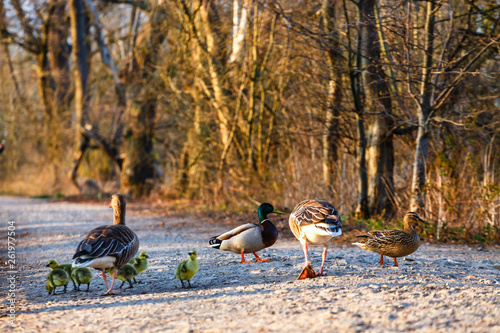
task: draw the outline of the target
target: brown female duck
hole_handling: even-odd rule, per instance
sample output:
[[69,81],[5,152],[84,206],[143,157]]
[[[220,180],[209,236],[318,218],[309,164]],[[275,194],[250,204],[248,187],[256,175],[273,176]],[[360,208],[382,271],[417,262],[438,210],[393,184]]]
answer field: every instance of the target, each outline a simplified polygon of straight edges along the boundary
[[352,243],[366,250],[372,251],[380,254],[380,264],[384,267],[383,258],[384,255],[394,258],[395,266],[398,266],[397,258],[406,256],[416,251],[419,247],[420,243],[420,239],[417,233],[414,229],[414,225],[420,222],[425,224],[429,223],[422,220],[416,212],[408,212],[404,218],[404,231],[398,230],[374,230],[357,236],[360,242]]
[[[89,232],[87,236],[79,244],[73,258],[73,267],[92,267],[101,271],[107,290],[104,295],[116,294],[117,292],[113,290],[113,285],[119,270],[132,259],[137,252],[139,247],[139,240],[136,234],[130,229],[125,224],[126,203],[123,195],[117,193],[112,196],[109,207],[114,209],[114,225],[107,225],[98,227]],[[112,278],[111,287],[108,288],[105,272],[105,268],[114,268]]]
[[[289,218],[289,225],[292,232],[302,245],[305,257],[305,266],[298,278],[298,279],[313,278],[319,275],[324,275],[323,270],[326,258],[328,243],[334,238],[342,234],[341,225],[341,219],[339,214],[331,203],[325,201],[313,200],[305,200],[296,205]],[[317,275],[311,267],[311,263],[308,260],[308,245],[322,245],[324,249],[322,256],[322,265]]]
[[241,263],[248,263],[244,257],[244,253],[253,253],[257,262],[267,262],[270,260],[262,260],[256,253],[256,252],[273,245],[276,241],[278,236],[278,232],[275,226],[266,216],[271,213],[284,214],[276,209],[269,203],[264,203],[260,205],[258,210],[259,224],[248,223],[240,226],[220,235],[212,237],[209,241],[209,245],[213,248],[236,253],[241,254]]

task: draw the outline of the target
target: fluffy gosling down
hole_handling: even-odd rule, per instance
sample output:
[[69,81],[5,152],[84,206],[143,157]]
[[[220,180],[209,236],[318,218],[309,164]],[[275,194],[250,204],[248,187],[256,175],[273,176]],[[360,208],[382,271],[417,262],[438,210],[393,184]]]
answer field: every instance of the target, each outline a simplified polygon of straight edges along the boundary
[[54,294],[55,294],[56,290],[56,288],[60,286],[64,286],[64,293],[66,293],[66,291],[67,285],[70,279],[69,274],[68,276],[67,272],[62,269],[55,267],[49,272],[49,273],[47,277],[46,290],[48,291],[49,295]]
[[193,250],[188,252],[189,260],[184,261],[178,264],[175,273],[176,278],[180,280],[183,288],[186,288],[184,284],[184,280],[187,280],[189,288],[193,288],[192,287],[189,280],[195,276],[199,269],[199,264],[196,259],[197,259],[197,252]]
[[[142,251],[138,257],[136,257],[129,262],[129,264],[133,265],[136,270],[137,270],[138,274],[140,274],[147,269],[149,265],[148,260],[149,256],[146,252]],[[138,283],[137,282],[134,276],[134,283]]]
[[92,281],[93,275],[90,269],[86,267],[76,267],[72,269],[71,277],[73,280],[77,285],[77,291],[80,291],[80,285],[83,284],[87,284],[87,293],[89,290],[90,282]]
[[53,269],[55,268],[62,269],[69,275],[70,279],[73,283],[74,290],[78,290],[77,289],[76,285],[71,275],[72,269],[72,265],[71,263],[63,264],[59,264],[58,261],[53,259],[54,260],[49,260],[47,265],[45,266],[48,267],[49,267]]
[[[123,282],[122,283],[119,288],[120,289],[122,288],[125,282],[128,282],[130,286],[126,289],[133,288],[132,279],[133,279],[139,274],[138,272],[134,267],[134,266],[130,264],[126,264],[121,268],[119,269],[117,275],[116,273],[116,278]],[[113,267],[111,268],[107,268],[105,271],[111,275],[115,273],[114,272],[115,268]]]

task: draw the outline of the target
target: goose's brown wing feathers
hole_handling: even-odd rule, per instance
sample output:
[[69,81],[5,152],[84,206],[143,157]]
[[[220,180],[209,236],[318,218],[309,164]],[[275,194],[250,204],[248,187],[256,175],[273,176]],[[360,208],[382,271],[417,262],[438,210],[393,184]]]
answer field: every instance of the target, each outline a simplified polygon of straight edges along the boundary
[[119,268],[127,263],[128,261],[134,257],[139,247],[139,243],[138,238],[133,231],[126,226],[122,225],[111,225],[98,227],[89,232],[85,239],[81,241],[77,248],[76,252],[72,259],[78,259],[82,256],[87,257],[83,260],[94,258],[101,258],[107,256],[111,256],[117,258],[115,266]]

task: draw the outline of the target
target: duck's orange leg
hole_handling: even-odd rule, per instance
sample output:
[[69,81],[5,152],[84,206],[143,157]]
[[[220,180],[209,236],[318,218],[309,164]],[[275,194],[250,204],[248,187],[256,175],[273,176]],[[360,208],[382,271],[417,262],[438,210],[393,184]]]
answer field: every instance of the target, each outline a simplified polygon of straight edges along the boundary
[[251,263],[251,261],[245,261],[244,253],[245,252],[241,251],[241,263]]
[[255,253],[253,253],[256,258],[256,261],[259,262],[270,262],[270,259],[264,260],[263,260]]
[[395,263],[395,267],[399,267],[398,266],[397,258],[395,257],[393,258]]
[[383,253],[381,253],[380,264],[383,266],[387,266],[384,264],[383,257]]

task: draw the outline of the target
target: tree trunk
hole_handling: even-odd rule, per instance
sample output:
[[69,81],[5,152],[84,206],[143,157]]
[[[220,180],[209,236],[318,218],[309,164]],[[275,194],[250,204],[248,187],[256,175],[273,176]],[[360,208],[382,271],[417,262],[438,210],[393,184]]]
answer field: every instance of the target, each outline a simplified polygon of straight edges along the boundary
[[128,91],[127,95],[128,99],[127,111],[128,119],[128,128],[125,134],[125,148],[126,156],[124,160],[121,175],[121,192],[136,197],[148,195],[153,187],[153,180],[156,160],[153,147],[156,115],[157,97],[156,71],[157,53],[166,36],[164,24],[166,13],[162,5],[153,5],[146,26],[143,31],[144,35],[138,37],[138,44],[135,52],[137,63],[135,70],[129,74]]
[[420,90],[419,113],[418,118],[419,126],[417,135],[416,146],[413,165],[413,175],[411,187],[411,195],[410,210],[418,212],[424,209],[423,192],[425,184],[425,165],[427,156],[429,141],[429,125],[428,121],[430,113],[432,109],[432,92],[433,86],[431,82],[431,69],[433,62],[434,23],[435,19],[434,12],[435,4],[432,0],[427,2],[427,10],[425,28],[425,43],[423,51],[424,62],[422,68],[422,80]]
[[75,86],[75,101],[76,129],[75,134],[76,146],[78,150],[75,156],[75,160],[73,170],[71,174],[71,180],[81,193],[82,189],[77,180],[77,171],[86,150],[89,146],[89,138],[85,135],[83,130],[87,124],[88,120],[88,102],[87,87],[89,67],[90,44],[88,38],[89,23],[88,16],[86,12],[84,0],[70,0],[70,9],[71,35],[73,43],[74,76]]
[[[241,61],[243,53],[243,48],[248,27],[247,19],[248,17],[248,10],[246,0],[237,0],[233,0],[233,18],[232,41],[232,45],[231,54],[228,60],[229,63],[237,62]],[[240,1],[242,2],[240,7]]]
[[356,218],[369,218],[368,195],[368,179],[366,167],[366,138],[364,130],[364,122],[361,114],[357,113],[356,116],[357,140],[356,158],[356,162],[358,173],[358,181],[357,185],[358,199],[357,205],[355,213]]
[[381,53],[374,9],[376,4],[376,0],[360,0],[360,10],[361,58],[361,76],[365,102],[364,109],[373,113],[379,113],[368,118],[368,127],[366,153],[367,162],[369,206],[370,213],[381,214],[381,213],[390,214],[394,207],[388,196],[388,190],[393,188],[393,152],[392,135],[387,135],[391,122],[392,105],[390,93],[385,73],[380,63]]
[[325,32],[328,36],[328,48],[327,52],[329,61],[329,75],[328,92],[326,104],[325,125],[324,131],[322,136],[323,154],[323,182],[329,193],[332,189],[331,178],[337,156],[339,134],[338,130],[339,122],[339,110],[338,106],[341,104],[342,96],[341,90],[342,74],[341,70],[335,70],[336,66],[339,69],[342,58],[338,37],[338,33],[333,26],[336,19],[336,3],[329,0],[323,0],[322,7],[322,20]]

